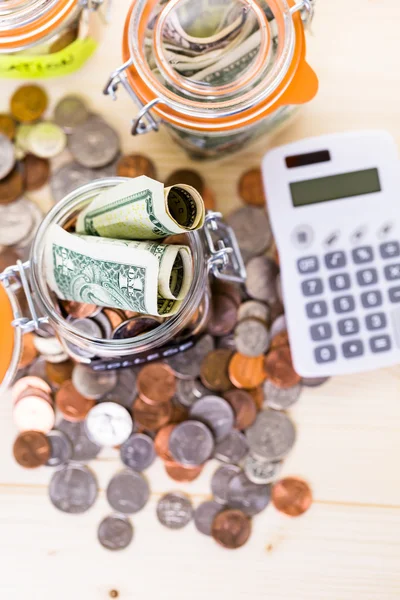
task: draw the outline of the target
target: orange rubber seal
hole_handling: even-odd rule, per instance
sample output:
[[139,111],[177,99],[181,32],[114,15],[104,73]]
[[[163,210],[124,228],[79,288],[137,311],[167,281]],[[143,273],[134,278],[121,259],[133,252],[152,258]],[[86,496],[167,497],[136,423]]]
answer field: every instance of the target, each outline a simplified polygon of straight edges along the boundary
[[0,284],[0,385],[4,379],[11,364],[15,347],[15,331],[12,325],[12,322],[14,318],[11,304],[7,294],[3,286]]

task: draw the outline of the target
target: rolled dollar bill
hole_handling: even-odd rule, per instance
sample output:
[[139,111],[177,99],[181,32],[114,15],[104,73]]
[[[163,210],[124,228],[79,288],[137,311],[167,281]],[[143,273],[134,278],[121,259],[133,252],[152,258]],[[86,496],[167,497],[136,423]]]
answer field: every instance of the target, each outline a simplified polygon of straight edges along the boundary
[[141,176],[116,186],[98,195],[80,214],[77,221],[76,232],[82,234],[128,240],[158,239],[168,235],[196,230],[203,226],[205,213],[204,203],[202,198],[195,188],[182,184],[164,188],[163,184],[146,176]]
[[52,225],[46,234],[45,247],[45,272],[48,285],[60,299],[70,300],[158,316],[172,316],[177,312],[188,292],[193,279],[193,264],[190,248],[182,245],[169,245],[152,242],[107,239],[68,233],[58,225]]

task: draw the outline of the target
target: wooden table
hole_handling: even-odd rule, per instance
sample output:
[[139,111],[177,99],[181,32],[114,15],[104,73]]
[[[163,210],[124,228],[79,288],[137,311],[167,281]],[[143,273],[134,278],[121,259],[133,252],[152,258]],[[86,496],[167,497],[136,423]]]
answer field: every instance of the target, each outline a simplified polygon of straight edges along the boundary
[[[292,413],[298,429],[298,441],[284,468],[284,473],[303,476],[312,484],[315,500],[312,508],[304,517],[289,521],[271,508],[254,520],[254,532],[248,545],[236,552],[223,551],[211,540],[195,532],[193,523],[180,533],[164,530],[155,518],[155,504],[162,492],[179,488],[188,491],[196,504],[209,495],[209,478],[216,465],[210,464],[197,482],[181,487],[168,479],[159,463],[147,472],[153,493],[146,509],[134,517],[135,539],[129,550],[114,554],[101,548],[96,539],[97,524],[109,511],[104,492],[109,479],[121,466],[116,451],[104,452],[93,464],[101,490],[96,506],[85,515],[74,517],[57,512],[47,499],[47,486],[51,473],[45,468],[30,473],[15,465],[10,452],[16,432],[12,423],[9,397],[3,398],[0,407],[0,598],[6,600],[97,600],[109,598],[110,590],[118,590],[120,599],[231,600],[335,600],[398,599],[400,594],[400,492],[398,459],[400,452],[400,376],[399,367],[357,376],[334,378],[321,388],[306,390]],[[239,204],[236,188],[239,173],[258,164],[267,147],[310,135],[350,129],[385,128],[400,140],[399,100],[400,82],[399,38],[400,4],[397,0],[320,0],[308,47],[308,58],[320,77],[320,93],[291,128],[272,140],[263,139],[236,156],[197,167],[218,195],[218,207],[225,213]],[[117,104],[100,94],[109,73],[120,64],[120,36],[129,0],[118,0],[113,21],[95,58],[77,75],[45,83],[53,103],[68,91],[83,93],[93,109],[106,116],[122,135],[124,151],[144,151],[156,161],[161,179],[178,166],[194,166],[179,149],[171,145],[165,132],[135,139],[129,136],[129,121],[134,107],[121,90]],[[17,83],[1,83],[1,110],[7,110],[8,97]],[[38,194],[44,204],[47,195]]]

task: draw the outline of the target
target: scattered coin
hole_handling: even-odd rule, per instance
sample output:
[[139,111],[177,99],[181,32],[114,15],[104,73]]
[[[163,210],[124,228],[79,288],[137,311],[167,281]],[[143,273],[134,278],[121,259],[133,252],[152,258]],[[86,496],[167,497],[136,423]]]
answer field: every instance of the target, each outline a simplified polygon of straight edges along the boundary
[[235,326],[237,321],[237,305],[229,296],[222,294],[212,294],[212,302],[211,315],[208,324],[208,332],[214,336],[223,336],[229,334]]
[[278,316],[275,320],[273,320],[270,331],[270,336],[272,340],[276,335],[282,331],[286,331],[287,328],[285,315],[283,314]]
[[173,460],[183,465],[195,466],[199,466],[206,462],[212,454],[214,449],[214,442],[212,434],[210,430],[204,423],[194,420],[189,420],[177,425],[170,433],[169,442],[169,450],[173,458]]
[[237,464],[241,462],[248,452],[248,443],[243,433],[233,429],[224,439],[217,443],[214,452],[214,457],[220,461],[232,464]]
[[68,134],[87,121],[89,114],[88,110],[84,102],[79,96],[70,95],[62,98],[55,107],[54,116],[55,123],[60,127]]
[[135,422],[140,426],[149,431],[156,431],[168,423],[172,415],[172,406],[170,402],[166,402],[155,405],[148,404],[138,396],[134,402],[132,412]]
[[154,440],[154,445],[156,454],[165,462],[166,461],[173,462],[173,458],[169,450],[169,441],[171,433],[175,429],[176,425],[174,424],[170,424],[161,428],[157,433]]
[[0,133],[6,136],[9,140],[13,140],[15,136],[16,132],[16,123],[12,116],[7,114],[0,114]]
[[215,471],[212,477],[211,482],[211,490],[215,500],[223,505],[227,504],[228,490],[229,483],[233,476],[238,474],[242,471],[237,465],[227,464],[220,467]]
[[244,471],[248,479],[255,484],[267,484],[277,480],[282,467],[282,462],[278,461],[273,462],[263,460],[249,453],[246,457],[244,463]]
[[199,173],[193,170],[189,169],[179,169],[170,174],[166,180],[165,185],[167,187],[172,186],[178,184],[184,184],[189,185],[195,188],[202,195],[205,187],[205,183],[203,178]]
[[196,402],[191,408],[189,414],[190,418],[200,421],[209,427],[215,438],[216,442],[220,442],[230,433],[233,428],[234,422],[234,414],[231,406],[227,401],[220,397],[212,395],[207,395]]
[[161,524],[171,529],[180,529],[186,526],[193,517],[193,509],[190,500],[185,494],[175,492],[177,493],[169,493],[162,496],[157,505],[157,517]]
[[220,513],[223,508],[220,504],[212,500],[201,503],[195,510],[194,515],[194,522],[196,527],[199,532],[205,535],[211,536],[213,522],[216,516]]
[[132,431],[133,427],[132,419],[129,413],[124,407],[112,402],[103,402],[93,407],[88,413],[85,422],[86,431],[90,439],[97,444],[101,446],[108,446],[110,447],[119,445],[125,442],[129,437]]
[[72,374],[72,381],[77,391],[83,396],[90,399],[97,400],[114,389],[117,383],[117,373],[113,370],[97,373],[87,366],[78,364],[75,367]]
[[120,452],[120,456],[124,465],[136,471],[140,472],[146,469],[154,462],[156,455],[153,440],[147,435],[140,433],[134,433],[121,445]]
[[48,122],[41,122],[33,127],[28,136],[27,143],[29,150],[38,157],[47,159],[52,158],[60,154],[66,146],[67,140],[66,135],[62,129],[54,123]]
[[11,142],[7,136],[1,133],[0,134],[0,179],[4,179],[12,170],[15,164],[15,157],[14,148]]
[[73,161],[66,164],[58,168],[52,175],[50,183],[52,195],[56,203],[78,188],[89,183],[93,180],[93,174],[91,170]]
[[16,462],[21,466],[27,468],[36,468],[46,464],[50,456],[50,443],[44,434],[38,431],[26,431],[19,434],[14,443],[13,452]]
[[132,155],[123,156],[118,160],[117,167],[117,175],[121,177],[129,177],[133,178],[138,176],[145,175],[153,179],[157,178],[156,168],[153,162],[148,158],[139,154],[130,154]]
[[39,189],[47,183],[50,175],[50,165],[48,160],[44,158],[41,158],[32,154],[27,154],[23,162],[23,169],[24,186],[27,191],[34,191]]
[[53,428],[55,420],[54,410],[49,402],[38,393],[34,391],[30,395],[29,392],[13,406],[13,419],[15,424],[19,431],[38,431],[43,433],[47,433]]
[[230,403],[235,415],[235,427],[240,430],[246,429],[255,421],[257,414],[257,408],[253,398],[250,393],[244,390],[235,389],[229,391],[224,394],[224,398]]
[[200,376],[200,366],[203,360],[215,347],[214,341],[211,335],[203,335],[193,347],[186,351],[175,355],[167,359],[166,362],[173,370],[178,377],[187,378],[195,378]]
[[203,465],[199,466],[190,467],[186,465],[184,466],[178,463],[174,462],[165,462],[165,468],[166,472],[170,478],[181,483],[186,483],[191,482],[197,478],[201,474],[203,470]]
[[282,346],[289,346],[288,332],[286,330],[282,331],[281,331],[274,336],[271,340],[270,347],[272,349],[278,348]]
[[275,410],[286,410],[298,401],[301,393],[302,387],[299,383],[289,388],[283,388],[277,387],[272,381],[268,380],[264,382],[265,407],[271,408]]
[[113,476],[108,485],[106,493],[108,502],[113,509],[120,513],[127,514],[133,514],[143,509],[149,498],[150,493],[148,483],[141,474],[131,470],[126,469]]
[[31,123],[38,120],[42,116],[46,109],[48,104],[48,99],[46,93],[41,87],[34,85],[23,85],[15,91],[11,98],[11,113],[16,120],[25,123]]
[[251,521],[242,511],[238,510],[229,509],[221,512],[215,517],[212,526],[212,536],[216,542],[225,548],[230,549],[236,549],[244,545],[249,539],[251,532]]
[[265,302],[271,305],[278,300],[275,282],[277,271],[278,268],[273,260],[266,256],[256,256],[249,261],[246,266],[247,277],[246,280],[246,290],[249,296],[256,300]]
[[63,383],[56,395],[56,404],[58,409],[62,414],[65,419],[74,422],[80,421],[84,420],[91,408],[95,405],[95,401],[84,397],[77,391],[72,382],[70,380]]
[[118,134],[108,124],[100,120],[88,120],[71,133],[68,142],[69,149],[75,160],[81,165],[88,168],[98,168],[103,167],[113,161],[119,151],[120,144]]
[[281,412],[270,410],[264,410],[258,414],[257,418],[254,424],[246,430],[246,436],[250,449],[251,453],[260,458],[270,461],[275,461],[280,460],[285,457],[292,448],[294,444],[296,435],[294,425],[287,415]]
[[73,423],[63,419],[57,424],[57,429],[65,433],[72,443],[73,449],[73,453],[72,460],[82,462],[87,462],[96,458],[102,448],[90,440],[85,432],[84,422],[79,422]]
[[[12,203],[20,197],[23,191],[23,179],[20,170],[16,166],[7,176],[0,180],[0,204],[4,204],[8,205]],[[2,243],[5,243],[7,245],[12,245],[2,237]],[[18,237],[17,240],[18,241],[22,238]]]
[[239,322],[235,329],[235,339],[237,351],[243,355],[251,357],[257,357],[267,352],[270,343],[268,330],[265,324],[259,320],[251,317]]
[[304,386],[309,387],[319,387],[319,386],[324,384],[325,382],[329,380],[329,377],[316,377],[314,378],[302,378],[301,382]]
[[98,491],[97,482],[92,472],[86,466],[75,463],[69,463],[53,474],[49,487],[49,496],[52,503],[55,507],[64,512],[72,514],[77,514],[85,512],[93,505],[97,497]]
[[264,322],[264,323],[268,323],[270,318],[270,311],[268,305],[258,301],[253,300],[249,300],[241,304],[238,310],[238,322],[248,318],[254,318]]
[[202,384],[199,380],[195,379],[178,379],[177,382],[176,397],[180,403],[185,407],[189,408],[198,400],[204,395],[208,394],[208,390]]
[[170,401],[174,395],[176,390],[176,380],[171,368],[167,365],[155,362],[144,366],[141,370],[137,379],[137,385],[138,391],[142,399],[151,404],[156,404]]
[[134,369],[130,368],[125,368],[117,372],[117,384],[109,393],[104,396],[102,400],[115,402],[131,411],[133,402],[137,394],[136,379],[137,375]]
[[245,474],[242,472],[232,477],[233,478],[229,481],[228,488],[227,503],[229,507],[239,509],[249,516],[253,516],[264,510],[270,501],[271,493],[271,486],[268,484],[256,484],[250,481]]
[[260,168],[253,168],[242,175],[239,181],[238,190],[241,197],[247,204],[261,207],[265,207],[266,202],[261,170]]
[[289,346],[281,346],[271,351],[265,358],[264,365],[267,376],[273,384],[274,383],[277,387],[288,388],[292,387],[301,382],[301,378],[295,371],[292,362],[290,350]]
[[201,365],[200,374],[202,383],[211,391],[224,392],[228,391],[232,387],[230,379],[229,380],[228,369],[232,356],[232,351],[225,349],[219,349],[208,352],[202,361]]
[[266,374],[264,366],[264,356],[250,357],[245,356],[237,352],[232,357],[229,364],[229,378],[233,385],[241,389],[253,389],[262,384],[266,377]]
[[288,477],[279,481],[273,486],[272,493],[272,501],[276,509],[285,514],[294,517],[299,516],[308,510],[312,503],[312,493],[310,488],[306,482],[298,478]]
[[103,547],[109,550],[122,550],[129,546],[133,538],[133,528],[129,519],[121,515],[113,514],[104,518],[99,525],[98,530],[98,540]]
[[72,458],[73,452],[72,444],[67,435],[60,431],[52,430],[47,433],[47,438],[50,444],[50,455],[46,463],[47,466],[56,467],[69,462]]
[[47,378],[53,386],[60,386],[66,381],[71,379],[74,367],[74,363],[69,360],[58,363],[45,362],[45,373]]
[[238,209],[229,215],[227,219],[228,224],[234,229],[244,262],[247,263],[252,257],[259,256],[269,248],[272,242],[272,234],[268,218],[266,213],[263,209],[251,206],[245,206]]

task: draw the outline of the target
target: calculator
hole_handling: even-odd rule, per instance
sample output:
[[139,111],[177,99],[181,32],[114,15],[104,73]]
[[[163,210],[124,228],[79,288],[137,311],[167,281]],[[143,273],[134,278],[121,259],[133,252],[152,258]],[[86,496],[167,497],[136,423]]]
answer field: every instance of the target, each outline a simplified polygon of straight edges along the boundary
[[263,178],[268,210],[280,258],[283,298],[294,367],[302,377],[326,376],[365,371],[400,363],[400,166],[397,148],[393,138],[385,131],[356,131],[311,138],[273,149],[265,155],[262,165]]

